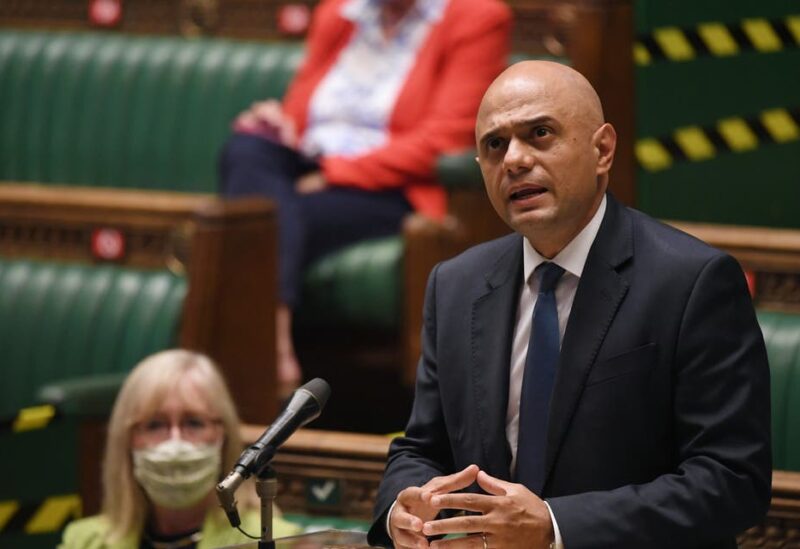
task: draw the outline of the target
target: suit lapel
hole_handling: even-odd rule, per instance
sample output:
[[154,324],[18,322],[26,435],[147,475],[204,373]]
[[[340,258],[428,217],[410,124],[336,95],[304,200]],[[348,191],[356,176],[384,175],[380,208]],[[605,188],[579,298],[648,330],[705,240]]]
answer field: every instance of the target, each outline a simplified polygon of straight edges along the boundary
[[486,285],[473,303],[471,323],[471,350],[474,397],[485,468],[490,475],[503,479],[510,479],[510,464],[511,456],[505,432],[505,419],[507,408],[511,345],[522,277],[522,238],[516,235],[507,239],[508,245],[493,267],[486,275]]
[[591,249],[576,293],[562,345],[558,371],[555,382],[551,404],[545,463],[545,487],[559,450],[569,428],[571,419],[579,401],[585,382],[610,325],[628,289],[628,282],[618,273],[617,268],[633,256],[633,247],[630,214],[608,194],[608,204],[605,216]]

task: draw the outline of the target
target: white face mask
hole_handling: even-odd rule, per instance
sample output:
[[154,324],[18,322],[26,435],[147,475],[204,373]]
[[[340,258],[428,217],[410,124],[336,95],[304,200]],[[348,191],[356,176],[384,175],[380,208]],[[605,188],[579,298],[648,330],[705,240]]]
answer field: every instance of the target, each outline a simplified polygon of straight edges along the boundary
[[154,503],[163,507],[176,509],[189,507],[199,502],[211,491],[218,480],[221,468],[221,443],[211,444],[196,444],[180,439],[170,439],[152,447],[133,451],[133,475]]

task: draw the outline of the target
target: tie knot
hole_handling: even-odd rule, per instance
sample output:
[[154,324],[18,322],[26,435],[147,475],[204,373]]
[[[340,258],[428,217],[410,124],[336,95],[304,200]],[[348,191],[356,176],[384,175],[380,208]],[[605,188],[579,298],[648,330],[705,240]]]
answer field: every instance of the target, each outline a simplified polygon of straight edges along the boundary
[[539,292],[552,292],[558,282],[558,281],[564,272],[563,268],[554,263],[548,262],[542,264],[536,269],[539,273],[540,285]]

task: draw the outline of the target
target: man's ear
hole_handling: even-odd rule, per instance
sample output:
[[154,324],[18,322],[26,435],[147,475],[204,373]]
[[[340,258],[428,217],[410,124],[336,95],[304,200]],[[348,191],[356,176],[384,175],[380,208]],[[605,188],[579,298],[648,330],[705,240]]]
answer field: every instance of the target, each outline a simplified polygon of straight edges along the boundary
[[610,123],[605,123],[593,134],[593,142],[597,155],[597,175],[602,175],[609,172],[613,163],[617,140],[617,135],[615,130]]

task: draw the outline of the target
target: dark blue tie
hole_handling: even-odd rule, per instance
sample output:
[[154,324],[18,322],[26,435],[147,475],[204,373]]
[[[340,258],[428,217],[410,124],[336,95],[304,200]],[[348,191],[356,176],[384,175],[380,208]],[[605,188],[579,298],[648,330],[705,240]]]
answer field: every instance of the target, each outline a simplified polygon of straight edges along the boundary
[[543,487],[545,453],[549,406],[560,352],[558,315],[554,289],[565,270],[553,263],[544,263],[537,268],[535,273],[540,279],[539,291],[534,308],[529,344],[524,373],[520,399],[519,427],[516,466],[516,480],[540,496]]

